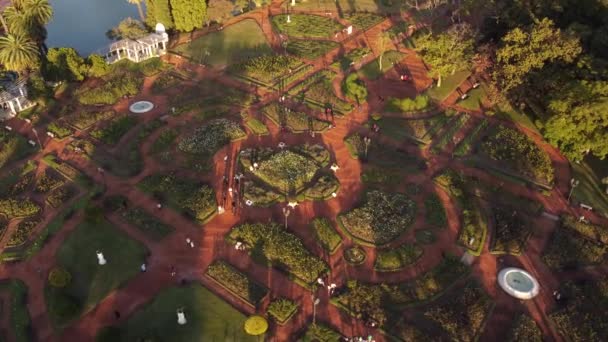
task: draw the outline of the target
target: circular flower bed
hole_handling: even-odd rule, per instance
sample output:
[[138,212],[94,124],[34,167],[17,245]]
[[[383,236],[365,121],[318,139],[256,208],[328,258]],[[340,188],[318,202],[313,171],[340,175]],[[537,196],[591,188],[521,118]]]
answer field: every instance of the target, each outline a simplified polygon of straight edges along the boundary
[[268,328],[268,324],[267,320],[263,317],[258,315],[250,316],[245,322],[244,327],[246,333],[250,335],[256,336],[264,334]]
[[362,264],[365,260],[366,258],[366,254],[364,250],[362,248],[358,247],[352,247],[344,251],[344,259],[349,263],[353,265],[358,265]]

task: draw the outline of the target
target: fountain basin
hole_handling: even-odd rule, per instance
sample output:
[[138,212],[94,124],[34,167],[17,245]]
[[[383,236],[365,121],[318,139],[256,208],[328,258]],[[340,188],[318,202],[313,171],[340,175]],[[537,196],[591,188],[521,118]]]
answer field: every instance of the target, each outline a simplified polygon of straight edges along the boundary
[[539,285],[536,279],[530,274],[523,269],[515,268],[505,268],[498,273],[498,283],[503,290],[515,298],[527,300],[527,299],[531,299],[538,295],[539,291]]
[[130,105],[129,110],[133,113],[139,114],[148,112],[154,108],[154,104],[148,101],[139,101]]

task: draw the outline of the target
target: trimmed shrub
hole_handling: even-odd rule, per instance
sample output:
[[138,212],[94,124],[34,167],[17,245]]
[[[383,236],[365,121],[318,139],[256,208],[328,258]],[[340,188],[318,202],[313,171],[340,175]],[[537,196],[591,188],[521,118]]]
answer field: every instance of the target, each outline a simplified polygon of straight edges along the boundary
[[71,275],[66,269],[59,267],[55,267],[49,272],[48,279],[49,283],[52,287],[59,288],[63,288],[67,286],[71,281]]

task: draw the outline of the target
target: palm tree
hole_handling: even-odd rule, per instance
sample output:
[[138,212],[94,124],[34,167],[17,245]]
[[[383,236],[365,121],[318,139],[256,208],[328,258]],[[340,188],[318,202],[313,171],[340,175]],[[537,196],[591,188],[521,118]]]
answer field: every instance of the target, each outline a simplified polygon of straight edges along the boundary
[[22,72],[31,67],[33,67],[38,63],[39,51],[36,43],[24,35],[20,34],[7,34],[6,36],[0,37],[0,61],[7,69]]
[[8,29],[7,33],[11,33],[24,35],[29,33],[30,29],[30,21],[28,17],[24,11],[19,7],[13,5],[6,8],[3,14],[5,18],[8,25]]
[[141,4],[142,0],[127,0],[127,2],[131,4],[135,4],[137,6],[140,17],[142,22],[145,21],[145,18]]
[[23,3],[23,10],[31,22],[42,26],[47,25],[53,15],[53,10],[51,6],[47,0],[29,0]]

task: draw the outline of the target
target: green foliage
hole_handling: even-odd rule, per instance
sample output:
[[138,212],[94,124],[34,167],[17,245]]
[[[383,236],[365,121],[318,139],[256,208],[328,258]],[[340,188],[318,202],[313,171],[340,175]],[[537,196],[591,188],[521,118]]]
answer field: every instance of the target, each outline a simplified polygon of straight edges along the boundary
[[146,24],[150,27],[154,27],[158,23],[162,23],[166,29],[170,30],[174,28],[175,26],[172,16],[170,6],[170,0],[146,0]]
[[330,174],[326,173],[319,176],[314,183],[303,192],[306,199],[317,200],[326,200],[332,198],[334,193],[337,193],[339,188],[339,183],[337,178]]
[[331,18],[316,15],[300,14],[292,14],[290,16],[291,23],[287,23],[287,15],[285,14],[276,15],[271,18],[273,27],[280,32],[289,36],[298,37],[321,38],[327,38],[332,37],[334,33],[341,30],[343,26]]
[[442,327],[451,339],[462,341],[475,341],[482,328],[487,316],[494,304],[484,291],[476,284],[472,280],[462,289],[457,291],[452,295],[447,297],[445,301],[440,304],[436,304],[425,310],[424,316]]
[[248,128],[256,135],[268,135],[269,133],[268,129],[264,123],[254,118],[250,118],[245,123]]
[[110,39],[115,40],[120,40],[125,39],[136,40],[145,36],[149,33],[148,32],[142,22],[129,17],[127,17],[120,22],[117,26],[109,30],[106,34]]
[[447,126],[448,126],[438,140],[433,146],[431,150],[434,153],[438,153],[444,149],[447,145],[453,142],[455,134],[465,125],[470,118],[470,114],[464,113],[459,115],[455,118],[451,120]]
[[118,143],[121,137],[125,134],[138,123],[138,119],[134,116],[127,115],[119,117],[112,120],[108,123],[102,128],[91,131],[90,134],[93,137],[109,145],[114,145]]
[[492,159],[506,163],[514,170],[520,172],[525,176],[540,180],[549,184],[552,184],[554,180],[554,171],[552,162],[548,155],[535,144],[532,140],[522,133],[514,129],[508,128],[504,126],[498,126],[494,134],[490,135],[488,139],[481,144],[481,150]]
[[360,79],[356,73],[352,73],[347,76],[344,81],[343,85],[343,89],[345,96],[359,103],[363,103],[367,101],[368,92],[364,82]]
[[205,0],[170,0],[171,12],[176,30],[185,32],[189,32],[197,28],[202,27],[207,18],[207,5]]
[[73,134],[73,131],[69,128],[64,126],[60,123],[56,121],[50,123],[47,127],[47,131],[53,133],[57,139],[62,139]]
[[508,342],[528,341],[531,342],[543,342],[543,334],[541,330],[536,323],[530,316],[525,314],[521,314],[515,321],[511,329],[509,338]]
[[296,58],[288,55],[262,55],[231,65],[228,70],[233,73],[243,77],[253,79],[266,85],[270,85],[274,83],[275,79],[283,75],[290,70],[294,70],[303,63]]
[[337,300],[348,309],[349,313],[359,318],[366,317],[366,319],[375,321],[379,326],[383,326],[387,320],[387,315],[383,303],[384,294],[380,286],[368,285],[359,282],[355,280],[349,280],[346,284],[346,291],[343,293],[337,296]]
[[4,130],[0,130],[0,169],[6,164],[12,161],[21,159],[33,152],[33,148],[28,144],[27,139],[17,133],[11,132]]
[[422,111],[429,108],[431,104],[430,98],[426,95],[417,95],[414,99],[406,98],[401,99],[395,98],[390,98],[387,103],[385,110],[391,112],[404,112],[406,113]]
[[526,224],[521,216],[517,214],[517,211],[498,206],[493,208],[493,211],[495,230],[490,248],[491,252],[496,253],[505,253],[518,255],[523,253],[527,239],[533,231]]
[[37,179],[36,184],[35,191],[41,193],[46,193],[64,184],[65,182],[61,176],[55,171],[51,168],[47,168],[41,176]]
[[17,226],[16,230],[12,234],[6,245],[8,247],[12,247],[19,246],[25,243],[29,238],[35,227],[39,225],[43,221],[39,218],[31,218],[33,219],[28,219],[20,222]]
[[400,236],[413,222],[415,218],[416,206],[415,202],[403,194],[395,193],[386,193],[375,190],[371,190],[366,194],[364,203],[360,206],[340,216],[340,221],[346,230],[356,238],[370,244],[378,245],[382,245],[386,244]]
[[69,200],[77,193],[69,186],[64,186],[55,189],[50,193],[46,199],[47,203],[54,208],[58,208],[65,204]]
[[151,153],[158,153],[166,150],[170,148],[173,144],[175,140],[178,136],[178,131],[170,128],[162,131],[154,142],[151,148]]
[[566,340],[573,341],[588,341],[599,342],[608,339],[608,327],[605,325],[608,320],[608,315],[604,309],[608,303],[608,279],[604,277],[592,281],[588,281],[579,284],[569,283],[564,284],[560,290],[564,298],[567,298],[565,305],[557,311],[551,314],[550,316],[558,331]]
[[41,210],[40,206],[28,199],[2,198],[0,198],[0,214],[3,214],[8,217],[15,218],[26,217],[31,216],[37,214]]
[[339,46],[339,44],[332,41],[320,40],[297,39],[293,39],[288,41],[286,45],[286,49],[289,53],[301,58],[305,58],[310,60],[314,60]]
[[608,259],[608,246],[586,238],[582,236],[577,232],[565,227],[560,227],[555,232],[549,244],[543,252],[543,261],[551,268],[556,269],[578,267],[602,263]]
[[52,48],[47,51],[46,57],[47,61],[44,65],[44,72],[45,78],[56,81],[82,81],[84,78],[89,68],[85,61],[74,48]]
[[212,155],[222,147],[232,141],[245,137],[247,135],[238,124],[232,121],[225,119],[215,119],[200,127],[194,130],[192,134],[181,139],[178,144],[178,147],[181,151],[192,154],[201,154]]
[[127,73],[128,74],[114,75],[103,84],[101,86],[93,88],[85,88],[78,90],[75,94],[78,100],[81,104],[90,105],[106,104],[110,105],[120,101],[118,100],[124,96],[133,96],[140,92],[139,91],[143,81],[138,75]]
[[[394,64],[397,63],[403,59],[404,55],[403,53],[394,50],[390,50],[385,52],[380,56],[372,61],[364,65],[358,72],[368,80],[375,80],[381,78],[388,70],[392,69]],[[383,61],[380,65],[380,58]]]
[[59,267],[55,267],[49,272],[48,279],[49,285],[56,288],[63,288],[70,284],[72,278],[70,273],[66,269]]
[[339,342],[342,337],[340,333],[322,324],[318,324],[309,325],[304,336],[302,338],[302,342]]
[[254,306],[260,303],[267,294],[268,290],[262,286],[251,280],[244,274],[225,262],[220,260],[210,264],[205,274],[210,277],[237,296]]
[[502,37],[501,46],[496,53],[498,66],[494,77],[506,92],[522,84],[530,73],[544,68],[546,64],[560,61],[568,63],[572,62],[582,51],[579,40],[562,32],[559,28],[556,28],[552,20],[544,18],[525,30],[515,28]]
[[40,63],[38,50],[35,42],[26,35],[19,33],[13,34],[8,32],[8,34],[0,37],[0,63],[8,70],[12,70],[20,72],[37,67]]
[[373,13],[361,12],[357,12],[353,13],[345,14],[344,18],[350,22],[356,29],[366,30],[379,23],[383,21],[385,18],[379,15]]
[[358,246],[354,246],[349,248],[344,251],[344,258],[349,264],[354,265],[360,265],[364,262],[366,258],[366,254],[364,250]]
[[97,54],[92,54],[87,57],[87,63],[89,66],[88,75],[94,77],[101,77],[105,75],[110,72],[111,68],[106,62],[104,58]]
[[270,303],[267,309],[267,313],[271,316],[280,324],[284,324],[294,315],[298,308],[298,304],[291,300],[284,298],[277,298]]
[[447,216],[443,205],[440,199],[437,195],[433,193],[426,198],[424,203],[425,207],[425,212],[426,222],[435,226],[440,227],[445,227],[447,223]]
[[182,211],[199,221],[203,222],[209,218],[215,211],[217,205],[214,192],[212,188],[208,186],[186,178],[179,178],[173,174],[153,174],[143,179],[137,186],[143,191],[152,194],[157,198],[168,201],[170,206]]
[[125,220],[140,230],[149,237],[154,240],[160,240],[172,232],[173,232],[173,228],[163,223],[147,212],[139,207],[130,207],[124,210],[121,210],[120,214]]
[[472,131],[463,138],[454,150],[453,155],[460,157],[467,155],[472,149],[473,145],[476,141],[478,137],[487,127],[489,123],[487,119],[483,119]]
[[316,237],[317,242],[323,249],[331,254],[335,253],[342,242],[342,237],[336,232],[331,223],[327,218],[315,218],[311,224],[311,228],[314,232]]
[[358,134],[354,134],[344,138],[344,142],[352,158],[357,159],[364,155],[365,151],[365,147],[362,136]]
[[583,236],[589,239],[594,240],[608,246],[608,229],[602,226],[583,222],[579,221],[576,217],[569,215],[565,215],[561,217],[561,225],[565,228],[567,228],[577,232]]
[[360,62],[371,53],[371,49],[367,48],[357,48],[350,51],[343,56],[338,59],[332,66],[338,67],[343,71],[347,71],[351,66]]
[[282,121],[286,127],[295,133],[300,133],[309,131],[311,121],[312,123],[312,131],[317,132],[322,132],[328,129],[329,125],[329,122],[323,121],[313,117],[303,112],[293,110],[289,110],[289,112],[283,112],[287,110],[283,108],[276,102],[268,105],[263,108],[262,111],[264,115],[276,124],[280,125]]
[[260,223],[253,224],[243,224],[232,228],[227,237],[232,241],[239,241],[245,244],[249,248],[261,252],[264,258],[277,267],[284,269],[307,284],[312,284],[320,276],[327,272],[328,268],[324,261],[310,253],[299,238],[285,230],[279,225],[275,223],[264,224]]
[[[15,279],[11,279],[0,284],[0,290],[9,291],[9,302],[3,302],[3,309],[9,309],[3,311],[5,315],[9,317],[8,321],[11,327],[11,332],[14,337],[14,341],[19,342],[27,342],[32,340],[31,331],[31,321],[27,307],[28,297],[28,288],[21,280]],[[8,307],[4,306],[8,303]]]
[[384,272],[400,270],[417,262],[422,257],[423,249],[417,245],[413,244],[404,244],[400,246],[388,249],[382,249],[378,250],[374,266],[375,270]]

